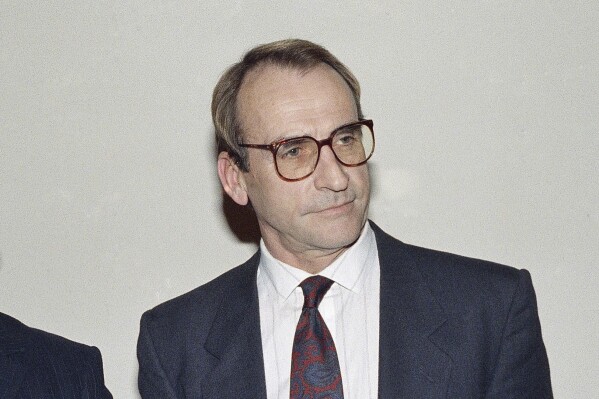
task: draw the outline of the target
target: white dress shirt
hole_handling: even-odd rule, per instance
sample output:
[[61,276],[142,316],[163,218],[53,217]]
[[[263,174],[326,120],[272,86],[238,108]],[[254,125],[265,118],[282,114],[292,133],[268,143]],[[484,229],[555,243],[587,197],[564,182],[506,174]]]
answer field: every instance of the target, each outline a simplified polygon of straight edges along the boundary
[[[379,315],[380,269],[375,235],[367,222],[357,242],[319,274],[333,280],[333,284],[319,305],[319,310],[333,337],[339,360],[345,399],[360,399],[377,398],[378,377]],[[268,399],[289,399],[292,349],[296,327],[301,313],[304,300],[303,292],[298,285],[311,274],[276,260],[260,241],[261,258],[258,269],[257,284],[259,299],[260,321],[267,394]]]

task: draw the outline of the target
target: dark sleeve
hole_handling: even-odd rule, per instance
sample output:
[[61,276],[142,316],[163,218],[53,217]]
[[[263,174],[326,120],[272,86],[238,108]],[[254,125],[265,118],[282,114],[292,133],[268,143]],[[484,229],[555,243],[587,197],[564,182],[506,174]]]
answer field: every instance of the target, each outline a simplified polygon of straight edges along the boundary
[[139,336],[137,346],[137,353],[139,365],[138,384],[139,391],[143,399],[148,399],[152,398],[161,399],[168,399],[177,397],[174,389],[169,381],[158,356],[156,350],[151,333],[150,323],[152,317],[150,313],[146,312],[141,319]]
[[490,399],[525,398],[538,399],[553,398],[548,360],[544,344],[542,338],[535,294],[530,275],[525,269],[519,272],[518,287],[514,294],[502,336],[500,351],[495,365],[492,380],[485,398]]

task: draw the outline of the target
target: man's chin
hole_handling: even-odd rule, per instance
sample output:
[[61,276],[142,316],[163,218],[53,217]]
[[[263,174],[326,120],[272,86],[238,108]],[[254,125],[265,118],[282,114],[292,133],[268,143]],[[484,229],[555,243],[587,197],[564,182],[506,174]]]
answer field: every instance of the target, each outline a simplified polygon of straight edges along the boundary
[[322,222],[320,226],[315,229],[318,233],[318,241],[317,245],[331,250],[345,248],[349,247],[355,243],[359,237],[363,227],[365,224],[355,220],[350,223],[326,223]]

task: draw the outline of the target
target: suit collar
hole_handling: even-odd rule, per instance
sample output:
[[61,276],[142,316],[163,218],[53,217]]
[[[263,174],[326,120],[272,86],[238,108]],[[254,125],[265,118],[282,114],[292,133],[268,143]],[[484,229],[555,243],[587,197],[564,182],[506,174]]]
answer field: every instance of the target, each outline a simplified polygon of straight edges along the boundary
[[371,222],[376,236],[381,272],[380,316],[379,367],[379,397],[420,397],[425,393],[428,398],[445,398],[451,369],[451,361],[444,343],[448,334],[446,316],[427,285],[426,279],[419,268],[419,262],[412,248],[386,234],[377,226]]
[[260,253],[256,254],[236,271],[240,274],[234,278],[234,282],[229,291],[225,293],[205,344],[205,348],[214,358],[214,366],[207,376],[203,388],[203,395],[207,398],[235,397],[242,398],[266,398],[266,391],[259,317],[259,307],[256,280],[256,276]]

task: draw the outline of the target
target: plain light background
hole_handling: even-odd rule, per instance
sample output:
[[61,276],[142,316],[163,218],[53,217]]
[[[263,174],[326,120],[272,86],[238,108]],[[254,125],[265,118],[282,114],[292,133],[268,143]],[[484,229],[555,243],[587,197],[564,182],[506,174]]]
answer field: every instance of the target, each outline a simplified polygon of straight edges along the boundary
[[362,84],[364,113],[375,121],[377,148],[371,164],[374,189],[370,215],[383,229],[406,242],[527,268],[533,275],[556,398],[599,398],[599,274],[597,270],[599,255],[599,2],[589,1],[306,1],[16,1],[0,0],[0,309],[30,325],[98,346],[103,353],[106,381],[116,398],[137,398],[135,349],[139,319],[145,310],[204,283],[250,257],[256,246],[236,240],[223,215],[221,190],[216,175],[213,133],[209,109],[212,89],[221,73],[253,45],[289,37],[305,38],[324,45],[351,68]]

